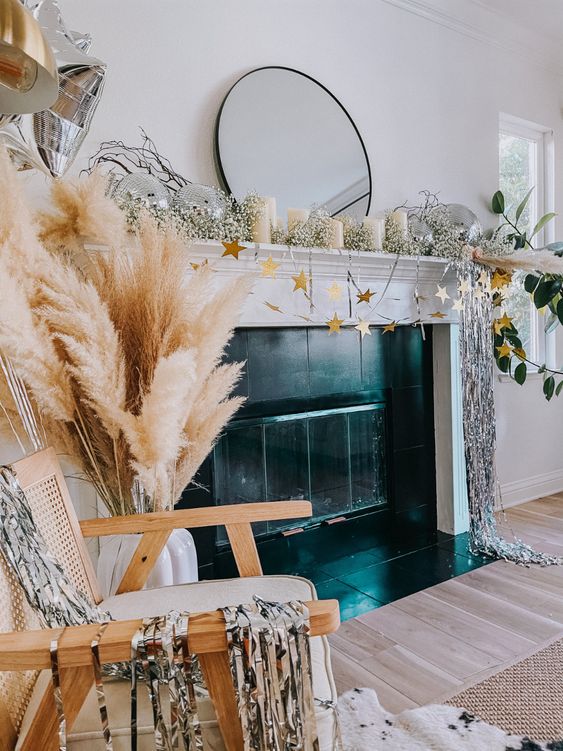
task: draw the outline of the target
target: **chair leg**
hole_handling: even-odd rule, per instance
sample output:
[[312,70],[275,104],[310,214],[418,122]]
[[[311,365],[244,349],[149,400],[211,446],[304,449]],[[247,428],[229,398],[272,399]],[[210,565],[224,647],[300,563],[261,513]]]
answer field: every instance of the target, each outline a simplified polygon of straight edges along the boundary
[[[58,723],[53,693],[50,683],[42,698],[32,725],[22,745],[21,751],[59,751]],[[74,723],[93,684],[94,678],[91,666],[61,670],[61,686],[67,731],[71,730]]]
[[232,677],[227,652],[219,652],[199,655],[199,660],[206,683],[215,711],[225,746],[228,751],[243,751],[243,740],[242,729],[239,717]]

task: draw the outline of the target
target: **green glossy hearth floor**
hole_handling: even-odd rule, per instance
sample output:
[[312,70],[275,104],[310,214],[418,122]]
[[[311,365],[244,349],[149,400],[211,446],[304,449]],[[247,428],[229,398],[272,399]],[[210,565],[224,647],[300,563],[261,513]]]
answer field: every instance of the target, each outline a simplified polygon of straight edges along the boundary
[[399,542],[390,541],[355,553],[340,556],[327,561],[324,554],[316,564],[304,563],[280,567],[279,561],[266,554],[264,562],[265,573],[281,573],[280,568],[286,568],[285,572],[304,576],[314,582],[319,598],[339,599],[342,620],[349,619],[492,562],[488,557],[471,555],[468,546],[468,535],[464,534],[454,537],[435,531],[415,534],[411,539],[403,537]]

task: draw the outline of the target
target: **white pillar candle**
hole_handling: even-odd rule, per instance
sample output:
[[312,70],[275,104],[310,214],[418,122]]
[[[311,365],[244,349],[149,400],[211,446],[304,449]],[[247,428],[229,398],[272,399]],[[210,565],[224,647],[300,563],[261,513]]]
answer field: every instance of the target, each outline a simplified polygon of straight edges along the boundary
[[264,202],[265,200],[269,220],[271,227],[276,227],[277,214],[276,205],[276,197],[263,197]]
[[306,209],[288,208],[287,212],[288,218],[288,229],[290,229],[299,223],[305,223],[309,218],[310,214],[309,210]]
[[263,204],[255,219],[252,229],[252,238],[255,243],[271,243],[271,232],[269,206],[267,198],[262,198]]
[[381,250],[383,246],[383,242],[385,235],[385,222],[384,218],[378,217],[365,217],[363,224],[370,229],[373,239],[373,247],[377,250]]
[[331,219],[331,231],[332,229],[331,246],[333,248],[342,248],[344,245],[344,229],[343,222],[335,219]]
[[402,231],[406,235],[408,224],[408,213],[406,209],[401,208],[391,213],[391,217],[392,219]]

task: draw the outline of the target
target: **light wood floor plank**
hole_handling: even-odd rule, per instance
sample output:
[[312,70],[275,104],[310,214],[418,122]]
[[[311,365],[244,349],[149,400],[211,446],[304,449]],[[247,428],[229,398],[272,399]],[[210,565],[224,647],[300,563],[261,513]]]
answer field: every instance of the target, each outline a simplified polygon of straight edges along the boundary
[[[335,678],[339,692],[355,687],[369,687],[376,691],[383,706],[394,713],[417,705],[438,701],[455,693],[535,651],[554,639],[563,637],[563,567],[518,566],[504,561],[498,561],[345,622],[337,634],[331,637]],[[499,513],[499,529],[511,540],[512,532],[529,544],[550,554],[563,556],[563,492],[507,510],[505,521]]]

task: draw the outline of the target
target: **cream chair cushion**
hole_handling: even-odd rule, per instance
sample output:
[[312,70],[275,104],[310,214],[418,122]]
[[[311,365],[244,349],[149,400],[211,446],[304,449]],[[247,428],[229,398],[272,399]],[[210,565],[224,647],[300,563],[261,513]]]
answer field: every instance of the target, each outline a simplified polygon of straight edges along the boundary
[[[317,599],[314,587],[307,579],[288,576],[262,576],[202,582],[135,592],[110,597],[101,604],[102,609],[109,611],[115,620],[142,618],[160,615],[173,610],[200,612],[214,610],[224,606],[250,602],[255,594],[266,600],[285,602],[296,599],[303,601]],[[105,683],[110,726],[112,732],[114,751],[130,751],[130,707],[129,682],[113,680]],[[95,696],[92,689],[68,739],[68,751],[105,751]],[[313,637],[311,641],[311,650],[314,694],[317,699],[336,702],[336,692],[332,675],[328,642],[325,637]],[[151,707],[145,685],[139,686],[138,726],[138,751],[154,751],[154,738]],[[198,703],[206,751],[225,751],[210,700],[206,699]],[[317,724],[321,751],[331,751],[334,747],[335,722],[333,710],[318,705],[316,712]],[[24,720],[18,745],[19,749],[33,718],[38,703],[50,680],[50,672],[44,671],[38,682]]]

